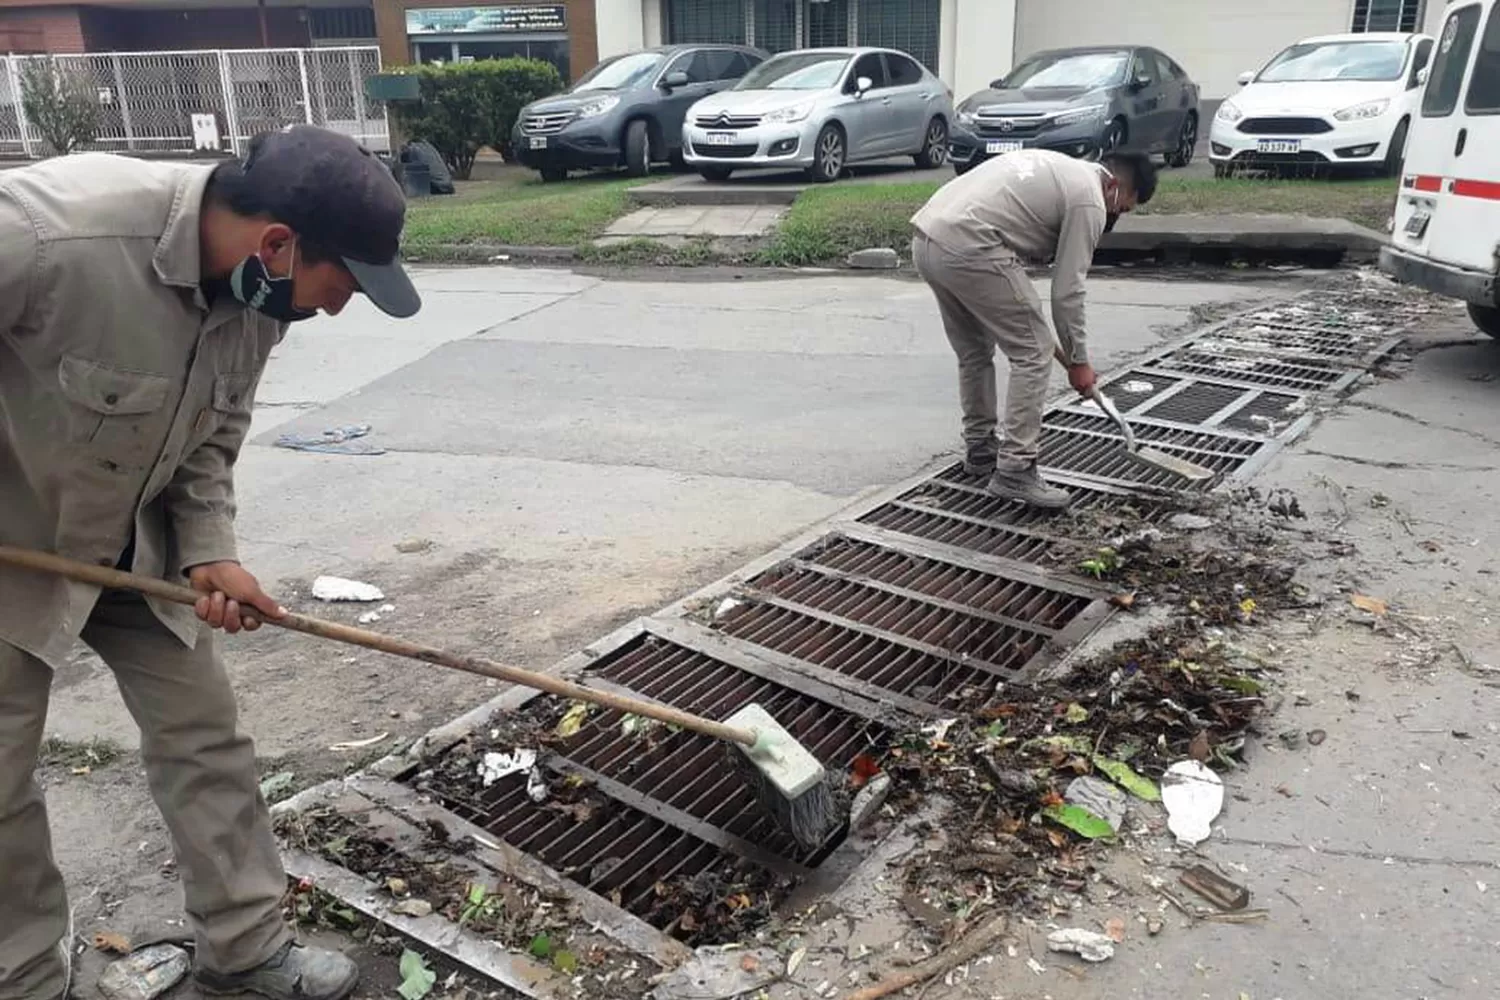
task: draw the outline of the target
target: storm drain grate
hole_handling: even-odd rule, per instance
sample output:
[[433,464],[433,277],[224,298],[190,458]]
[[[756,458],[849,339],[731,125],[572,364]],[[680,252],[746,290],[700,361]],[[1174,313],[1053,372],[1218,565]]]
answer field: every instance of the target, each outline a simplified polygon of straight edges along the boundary
[[1244,397],[1245,389],[1208,383],[1190,383],[1179,391],[1139,409],[1137,413],[1157,419],[1197,425],[1208,425],[1213,417]]
[[1221,426],[1247,432],[1274,436],[1308,411],[1309,404],[1305,396],[1264,391],[1251,394],[1244,404],[1221,420]]
[[[592,713],[577,732],[553,745],[543,758],[554,782],[571,774],[604,798],[604,808],[532,800],[524,773],[511,775],[467,794],[428,783],[424,787],[457,814],[520,851],[530,854],[588,890],[615,900],[626,910],[664,928],[672,916],[660,910],[660,884],[705,873],[757,869],[769,873],[817,865],[834,845],[813,853],[798,846],[766,814],[723,744],[691,732],[627,725],[627,717],[612,710]],[[847,773],[855,759],[890,736],[884,727],[805,693],[745,671],[706,654],[653,635],[642,633],[588,669],[579,679],[714,718],[725,718],[752,701],[761,704],[833,773]]]
[[1100,391],[1109,398],[1120,412],[1125,413],[1158,396],[1177,385],[1181,381],[1175,378],[1132,372],[1119,378],[1112,379],[1106,384],[1101,384]]
[[[841,673],[869,684],[878,698],[881,690],[936,705],[954,701],[964,708],[976,708],[993,689],[996,681],[1010,678],[1044,647],[1047,634],[1013,627],[995,626],[977,647],[988,655],[983,661],[894,633],[876,631],[849,620],[841,621],[761,600],[750,600],[725,615],[717,624],[725,634]],[[960,645],[972,645],[972,638],[960,632]]]
[[1347,374],[1349,370],[1284,359],[1257,357],[1235,357],[1200,349],[1191,345],[1170,353],[1151,363],[1152,368],[1163,368],[1170,372],[1214,378],[1276,388],[1305,391],[1318,391],[1332,386]]
[[1294,360],[1305,359],[1330,362],[1341,365],[1358,364],[1361,358],[1376,348],[1382,338],[1374,337],[1365,338],[1336,331],[1314,331],[1274,324],[1258,324],[1244,327],[1232,326],[1219,330],[1212,336],[1196,341],[1195,347],[1209,352],[1248,355],[1284,355]]

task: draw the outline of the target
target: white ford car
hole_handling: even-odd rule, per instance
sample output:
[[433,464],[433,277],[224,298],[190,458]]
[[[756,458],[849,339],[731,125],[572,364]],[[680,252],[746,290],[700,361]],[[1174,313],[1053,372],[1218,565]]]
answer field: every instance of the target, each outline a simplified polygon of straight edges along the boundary
[[1218,178],[1242,169],[1327,173],[1371,170],[1398,177],[1434,41],[1430,36],[1400,33],[1367,33],[1308,38],[1281,51],[1258,72],[1241,75],[1242,89],[1219,106],[1210,131],[1210,158]]

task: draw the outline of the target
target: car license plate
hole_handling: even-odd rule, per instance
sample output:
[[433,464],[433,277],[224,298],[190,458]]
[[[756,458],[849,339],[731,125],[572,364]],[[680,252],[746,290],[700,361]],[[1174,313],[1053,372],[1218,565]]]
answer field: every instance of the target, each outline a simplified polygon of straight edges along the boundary
[[1023,142],[1012,140],[993,140],[986,143],[986,153],[989,155],[996,155],[1018,151],[1024,148]]
[[1301,149],[1301,141],[1289,139],[1264,139],[1257,142],[1257,149],[1259,153],[1282,154],[1292,154],[1299,153]]
[[1416,210],[1408,219],[1404,229],[1405,234],[1414,239],[1422,239],[1431,217],[1428,211]]
[[547,146],[547,137],[530,137],[529,144],[531,149],[545,149]]
[[725,146],[734,144],[737,138],[737,134],[730,132],[708,132],[707,137],[708,145]]

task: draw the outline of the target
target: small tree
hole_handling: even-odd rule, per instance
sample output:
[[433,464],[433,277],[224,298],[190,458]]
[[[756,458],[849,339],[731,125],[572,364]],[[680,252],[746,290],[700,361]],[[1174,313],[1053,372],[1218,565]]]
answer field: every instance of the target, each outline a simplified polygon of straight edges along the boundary
[[83,75],[60,64],[56,58],[48,56],[27,59],[22,70],[21,88],[22,106],[29,122],[35,127],[49,147],[58,155],[66,155],[95,139],[98,133],[99,123],[97,92]]
[[555,67],[543,60],[510,58],[441,65],[425,64],[410,70],[420,77],[420,101],[389,105],[390,114],[396,115],[407,138],[432,143],[457,179],[468,179],[479,150],[486,145],[503,153],[509,145],[510,133],[520,109],[529,102],[562,90],[563,82]]

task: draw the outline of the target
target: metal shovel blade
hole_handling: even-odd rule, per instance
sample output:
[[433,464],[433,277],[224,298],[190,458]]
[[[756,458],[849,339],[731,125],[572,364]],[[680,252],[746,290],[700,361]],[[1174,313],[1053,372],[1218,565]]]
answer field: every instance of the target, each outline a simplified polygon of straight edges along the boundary
[[1155,448],[1138,444],[1132,429],[1120,414],[1111,401],[1096,388],[1089,393],[1095,403],[1109,416],[1124,436],[1126,451],[1133,458],[1170,472],[1189,481],[1200,482],[1212,479],[1216,474],[1213,470],[1188,460],[1171,455]]

